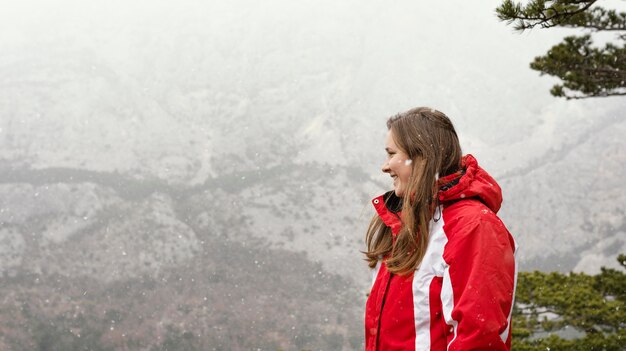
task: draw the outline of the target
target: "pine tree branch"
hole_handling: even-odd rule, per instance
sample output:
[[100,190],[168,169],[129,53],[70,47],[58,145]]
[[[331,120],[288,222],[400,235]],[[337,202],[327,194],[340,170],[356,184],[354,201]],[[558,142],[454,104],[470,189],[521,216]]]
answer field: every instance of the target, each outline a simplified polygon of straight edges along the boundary
[[618,96],[626,96],[626,92],[620,93],[615,93],[609,92],[611,93],[599,94],[583,95],[579,96],[569,95],[562,95],[559,97],[563,97],[568,100],[588,99],[589,98],[607,97]]
[[554,76],[562,80],[562,84],[553,86],[551,90],[552,95],[569,99],[577,99],[585,97],[599,97],[623,95],[626,88],[626,47],[622,45],[607,44],[604,48],[593,47],[590,35],[586,35],[579,37],[566,37],[563,42],[551,48],[545,56],[536,57],[529,67],[543,74]]
[[607,28],[600,25],[576,25],[578,26],[570,25],[560,25],[564,27],[576,28],[580,27],[581,28],[593,29],[597,31],[625,31],[626,27],[614,28]]
[[567,23],[566,21],[586,12],[597,0],[582,0],[578,1],[558,0],[551,1],[555,4],[545,8],[545,1],[541,0],[536,0],[529,2],[524,8],[520,3],[515,3],[511,0],[505,0],[496,10],[497,15],[500,20],[507,21],[509,25],[514,22],[518,22],[514,29],[521,31],[533,28],[538,25],[544,28],[567,25],[576,26],[581,26],[573,23]]
[[600,7],[596,7],[579,16],[571,17],[571,21],[566,21],[558,23],[560,26],[574,28],[578,27],[598,31],[626,31],[626,12],[617,13],[615,10],[607,10]]
[[[575,11],[559,13],[557,8],[553,6],[546,9],[546,12],[552,11],[556,14],[546,18],[541,24],[543,28],[548,28],[553,27],[559,25],[558,23],[554,23],[555,19],[562,19],[571,17],[584,12],[592,6],[597,0],[594,0],[589,2],[584,6]],[[580,1],[581,4],[586,1]],[[553,23],[549,24],[551,20]]]

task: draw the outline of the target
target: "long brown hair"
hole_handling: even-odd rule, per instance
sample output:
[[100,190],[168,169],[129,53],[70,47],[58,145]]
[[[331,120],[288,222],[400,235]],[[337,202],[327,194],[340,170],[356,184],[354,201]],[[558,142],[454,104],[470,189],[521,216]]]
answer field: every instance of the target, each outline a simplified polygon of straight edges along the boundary
[[380,258],[385,257],[388,271],[395,274],[407,274],[418,268],[425,254],[429,238],[429,223],[433,217],[438,189],[436,184],[438,178],[457,172],[461,166],[462,153],[456,132],[449,118],[443,113],[427,107],[418,107],[389,118],[386,126],[392,133],[396,144],[412,161],[412,172],[402,200],[401,215],[402,227],[393,243],[391,230],[386,226],[378,215],[374,215],[367,230],[366,239],[367,250],[365,254],[370,267],[374,268]]

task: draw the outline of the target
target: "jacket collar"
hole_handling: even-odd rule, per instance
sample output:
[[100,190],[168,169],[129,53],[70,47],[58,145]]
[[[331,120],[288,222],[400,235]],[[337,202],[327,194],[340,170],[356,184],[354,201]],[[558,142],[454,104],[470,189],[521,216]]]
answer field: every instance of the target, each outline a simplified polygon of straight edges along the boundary
[[373,199],[372,203],[382,221],[391,229],[394,236],[398,234],[402,226],[400,218],[402,205],[402,199],[396,196],[394,191],[392,190]]

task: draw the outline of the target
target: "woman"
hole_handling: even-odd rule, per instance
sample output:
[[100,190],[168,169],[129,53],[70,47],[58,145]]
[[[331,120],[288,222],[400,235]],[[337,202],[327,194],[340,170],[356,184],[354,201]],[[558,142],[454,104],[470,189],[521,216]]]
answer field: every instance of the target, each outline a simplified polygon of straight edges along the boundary
[[387,122],[388,131],[385,148],[388,155],[381,169],[393,178],[394,190],[374,199],[373,204],[377,213],[371,221],[366,237],[367,250],[365,254],[374,273],[373,285],[366,305],[365,328],[367,350],[510,350],[511,338],[510,324],[516,277],[515,242],[497,215],[502,200],[500,188],[493,178],[478,166],[476,159],[470,155],[463,156],[455,130],[449,119],[441,112],[429,108],[419,107],[390,118]]

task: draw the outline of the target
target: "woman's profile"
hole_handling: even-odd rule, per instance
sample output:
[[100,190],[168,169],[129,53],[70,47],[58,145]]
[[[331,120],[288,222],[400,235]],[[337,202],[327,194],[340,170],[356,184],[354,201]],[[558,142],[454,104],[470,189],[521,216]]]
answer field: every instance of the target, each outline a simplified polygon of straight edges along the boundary
[[366,304],[365,323],[365,350],[511,350],[511,316],[516,280],[515,241],[497,215],[502,201],[501,189],[492,177],[480,167],[472,154],[463,156],[455,129],[446,115],[431,108],[419,107],[389,118],[387,125],[388,132],[385,145],[387,156],[381,170],[393,178],[393,190],[377,197],[372,201],[376,211],[366,234],[366,258],[374,274],[372,287]]

